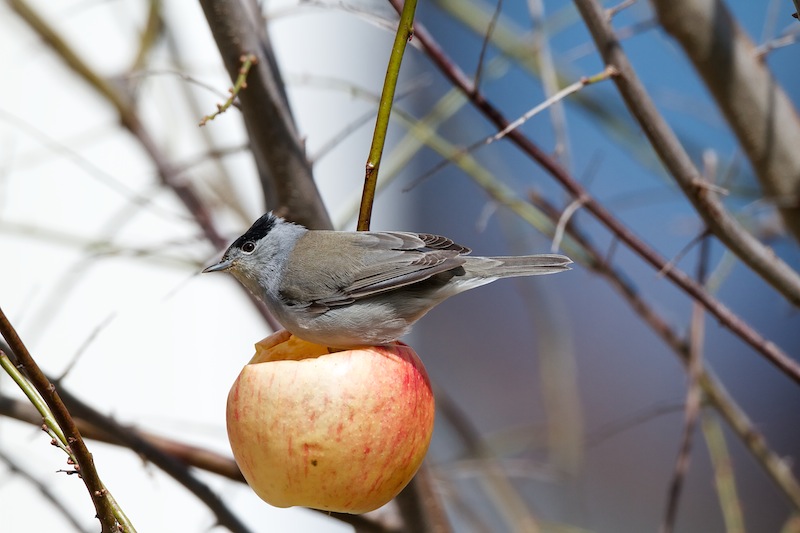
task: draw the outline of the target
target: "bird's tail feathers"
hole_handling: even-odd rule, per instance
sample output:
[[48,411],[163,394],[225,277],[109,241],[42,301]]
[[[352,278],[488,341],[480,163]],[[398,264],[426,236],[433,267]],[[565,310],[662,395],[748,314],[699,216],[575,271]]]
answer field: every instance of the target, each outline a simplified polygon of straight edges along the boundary
[[568,257],[556,254],[537,254],[539,255],[495,257],[481,257],[465,258],[467,262],[463,265],[467,273],[480,278],[496,278],[550,274],[570,270],[569,266],[572,262]]

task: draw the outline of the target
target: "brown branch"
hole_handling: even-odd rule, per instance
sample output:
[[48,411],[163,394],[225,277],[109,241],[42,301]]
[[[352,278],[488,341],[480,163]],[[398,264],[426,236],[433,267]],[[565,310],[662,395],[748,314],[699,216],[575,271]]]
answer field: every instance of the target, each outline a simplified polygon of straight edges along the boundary
[[297,132],[284,89],[284,84],[266,32],[266,24],[256,2],[249,0],[201,0],[201,5],[226,68],[233,82],[238,77],[242,56],[253,54],[258,59],[247,79],[248,88],[239,95],[244,125],[247,131],[256,164],[259,170],[266,207],[312,229],[330,229],[332,224],[313,180],[312,170]]
[[429,533],[451,533],[452,529],[439,496],[435,490],[435,485],[431,475],[430,468],[427,463],[423,463],[409,485],[399,493],[395,500],[404,519],[403,527],[404,531],[409,531]]
[[[213,223],[210,213],[192,184],[178,169],[169,162],[140,120],[135,108],[122,91],[96,73],[42,17],[23,0],[9,0],[10,5],[68,66],[115,108],[123,125],[139,142],[153,162],[163,185],[171,189],[178,197],[192,216],[209,242],[218,250],[227,246],[228,240],[220,234]],[[281,328],[277,321],[270,315],[263,303],[242,287],[258,311],[274,331]]]
[[[41,495],[51,503],[51,504],[76,531],[82,532],[86,531],[79,521],[77,517],[72,514],[71,510],[65,503],[61,502],[53,492],[49,488],[49,483],[42,482],[13,461],[11,457],[0,451],[0,461],[5,462],[12,474],[18,475],[24,479],[38,490]],[[35,419],[37,415],[34,410],[31,411]]]
[[[188,466],[198,468],[221,476],[236,482],[246,483],[238,467],[232,458],[200,447],[190,445],[145,431],[130,427],[121,426],[105,415],[88,412],[93,422],[76,415],[75,420],[85,438],[130,448],[125,441],[130,439],[123,434],[129,433],[145,442],[147,446],[131,450],[148,460],[152,459],[148,446],[168,456],[188,472]],[[29,403],[13,399],[0,394],[0,415],[10,417],[36,426],[41,424],[41,418]],[[354,526],[358,532],[377,533],[394,533],[395,529],[373,518],[349,514],[324,512],[325,514]],[[168,475],[173,474],[165,470]]]
[[496,6],[487,26],[479,54],[478,61],[474,78],[473,84],[476,89],[479,89],[481,84],[485,58],[490,43],[496,26],[502,11],[503,4],[503,0],[497,0]]
[[[684,426],[678,455],[674,466],[673,473],[668,492],[665,515],[660,529],[661,533],[671,533],[674,529],[681,494],[689,467],[693,436],[701,410],[702,398],[702,391],[700,380],[704,373],[703,364],[703,348],[705,329],[704,311],[700,303],[694,302],[692,308],[689,336],[689,350],[687,367],[688,381],[684,413]],[[698,271],[698,283],[705,284],[709,248],[708,238],[702,238]]]
[[653,0],[653,6],[660,23],[667,32],[678,41],[704,81],[737,137],[765,191],[776,204],[789,231],[800,241],[800,151],[797,144],[800,137],[800,119],[792,102],[772,75],[767,65],[758,55],[756,47],[732,16],[721,0]]
[[[658,111],[629,61],[602,7],[596,0],[577,0],[576,4],[596,44],[598,50],[605,63],[618,69],[619,74],[614,81],[631,114],[635,117],[660,159],[708,227],[723,244],[795,306],[800,306],[800,275],[778,257],[770,247],[765,245],[748,232],[725,208],[716,193],[704,185],[705,181],[675,134]],[[796,170],[800,176],[800,162]]]
[[112,504],[106,496],[106,490],[94,465],[93,458],[81,436],[79,429],[54,386],[42,372],[2,310],[0,308],[0,333],[5,338],[15,357],[17,363],[44,400],[65,435],[67,444],[77,463],[75,467],[88,490],[104,533],[110,533],[119,531]]
[[[796,510],[800,511],[800,485],[785,461],[770,449],[764,437],[711,371],[704,369],[699,378],[699,383],[708,401],[720,414],[768,475],[787,497]],[[616,271],[606,258],[594,247],[584,235],[568,224],[566,230],[585,250],[591,261],[586,265],[594,272],[604,278],[613,289],[617,291],[631,308],[675,353],[687,368],[690,363],[690,346],[651,305],[641,297],[636,288],[628,282],[626,277]],[[553,220],[558,220],[561,214],[542,197],[532,195],[531,201],[540,208]],[[620,429],[614,429],[598,438],[607,438],[607,434]]]
[[216,518],[218,523],[233,532],[247,533],[251,530],[242,522],[208,486],[193,475],[189,470],[186,464],[165,452],[130,429],[123,426],[111,417],[105,416],[64,389],[61,390],[64,401],[75,415],[91,423],[101,430],[112,436],[119,444],[123,445],[148,460],[177,481],[192,493],[209,508]]
[[[560,165],[518,130],[513,130],[506,137],[538,163],[549,173],[575,198],[585,198],[584,208],[592,214],[622,242],[658,271],[668,264],[667,260],[640,239],[600,203]],[[739,317],[711,295],[685,273],[675,267],[667,270],[665,276],[690,296],[698,301],[727,328],[756,350],[794,381],[800,384],[800,365],[776,345],[763,337]],[[423,26],[417,22],[415,26],[415,37],[429,57],[445,76],[469,98],[473,105],[500,129],[506,128],[510,122],[479,91],[475,91],[469,79],[450,59]],[[402,7],[400,0],[389,0],[396,11]]]

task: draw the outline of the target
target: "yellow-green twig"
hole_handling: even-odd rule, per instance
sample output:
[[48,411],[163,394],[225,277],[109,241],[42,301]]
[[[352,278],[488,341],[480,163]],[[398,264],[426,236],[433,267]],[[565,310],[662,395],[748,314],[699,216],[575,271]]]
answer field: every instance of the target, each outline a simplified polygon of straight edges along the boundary
[[744,522],[740,500],[737,493],[732,463],[723,432],[717,419],[711,413],[705,413],[701,420],[701,427],[713,466],[716,488],[725,524],[727,533],[745,533]]
[[363,231],[369,230],[379,168],[386,137],[393,101],[402,60],[407,43],[413,34],[413,20],[417,0],[406,0],[402,10],[394,42],[390,56],[378,110],[373,138],[366,166],[366,170],[357,229]]
[[252,54],[241,56],[242,65],[234,85],[229,91],[230,95],[223,104],[217,104],[217,111],[203,117],[199,124],[201,127],[206,125],[207,123],[226,111],[234,102],[239,93],[243,90],[247,88],[246,78],[250,70],[257,62],[257,57]]
[[70,451],[66,448],[67,440],[62,430],[56,421],[46,403],[36,389],[11,361],[7,355],[0,349],[0,365],[27,397],[30,402],[42,416],[44,424],[59,442],[64,450],[70,455],[70,459],[75,460]]

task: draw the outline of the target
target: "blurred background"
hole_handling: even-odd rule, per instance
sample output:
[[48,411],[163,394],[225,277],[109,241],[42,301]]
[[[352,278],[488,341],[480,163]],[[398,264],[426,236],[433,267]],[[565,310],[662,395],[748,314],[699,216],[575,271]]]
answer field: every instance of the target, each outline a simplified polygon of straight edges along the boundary
[[[687,375],[682,359],[664,339],[664,328],[681,342],[700,327],[703,364],[730,400],[726,407],[745,415],[766,441],[767,455],[757,457],[715,402],[704,399],[676,514],[675,531],[800,531],[796,460],[800,454],[800,387],[712,317],[692,321],[692,298],[641,259],[580,206],[544,169],[506,138],[472,151],[470,161],[442,162],[498,130],[458,91],[413,39],[403,63],[371,228],[442,233],[484,255],[549,252],[555,226],[570,204],[569,230],[556,244],[577,261],[571,272],[539,279],[507,280],[459,296],[435,308],[406,339],[423,358],[436,389],[438,415],[425,471],[454,531],[655,531],[662,526],[685,422]],[[201,128],[197,124],[224,100],[231,83],[200,4],[183,0],[79,0],[58,2],[9,0],[0,6],[0,305],[42,368],[63,388],[119,423],[230,457],[224,424],[225,398],[232,382],[270,328],[232,277],[197,275],[223,251],[209,241],[177,194],[175,185],[189,184],[226,243],[236,237],[266,210],[262,182],[239,108],[233,107]],[[709,274],[708,290],[766,339],[797,360],[800,349],[798,309],[706,232],[705,225],[657,158],[609,80],[585,86],[527,121],[519,131],[559,163],[638,237],[693,278],[702,266]],[[390,4],[378,0],[280,1],[260,4],[296,125],[325,205],[337,229],[354,229],[375,112],[398,16]],[[479,0],[432,0],[419,3],[416,18],[495,107],[512,121],[569,84],[602,72],[604,65],[575,6],[569,1],[487,2]],[[800,253],[717,106],[678,44],[660,28],[650,3],[641,0],[615,14],[612,24],[648,93],[705,176],[726,190],[725,205],[739,222],[796,270]],[[66,459],[37,425],[14,419],[24,397],[5,374],[0,384],[0,498],[4,532],[97,530],[93,507],[80,480],[62,473]],[[222,531],[211,511],[174,479],[126,447],[89,440],[100,475],[140,531]],[[793,103],[800,101],[797,36],[800,29],[791,0],[724,2]],[[241,483],[195,467],[193,471],[251,531],[353,531],[353,526],[318,511],[270,508]],[[390,507],[369,518],[387,531],[403,529],[401,517]],[[112,97],[121,97],[142,126],[138,133],[128,127]],[[781,480],[767,472],[781,458],[786,464]],[[170,186],[164,185],[163,168],[172,169]]]

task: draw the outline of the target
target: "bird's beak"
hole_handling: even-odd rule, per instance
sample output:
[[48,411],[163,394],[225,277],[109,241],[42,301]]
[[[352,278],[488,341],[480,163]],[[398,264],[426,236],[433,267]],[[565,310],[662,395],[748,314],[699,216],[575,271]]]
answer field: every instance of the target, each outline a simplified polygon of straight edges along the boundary
[[233,261],[229,259],[223,259],[218,263],[210,266],[201,271],[204,273],[225,271],[233,266]]

